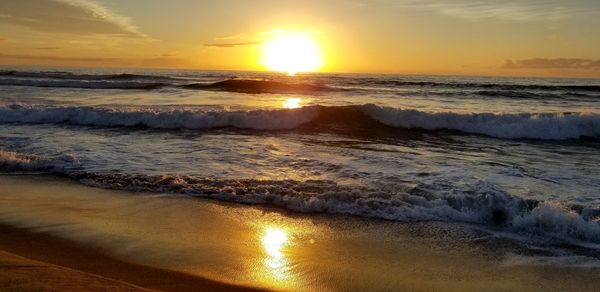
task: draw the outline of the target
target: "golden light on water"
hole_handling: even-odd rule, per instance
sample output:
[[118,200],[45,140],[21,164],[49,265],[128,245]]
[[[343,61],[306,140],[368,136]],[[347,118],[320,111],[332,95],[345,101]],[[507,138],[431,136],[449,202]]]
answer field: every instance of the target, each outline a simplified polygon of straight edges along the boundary
[[289,98],[285,100],[283,104],[283,107],[289,109],[299,108],[301,105],[302,99],[300,98]]
[[286,72],[290,75],[294,75],[300,72],[312,72],[322,68],[325,62],[321,46],[317,40],[309,33],[301,32],[282,31],[270,40],[263,43],[261,50],[262,51],[261,64],[269,70],[273,71]]
[[283,281],[287,279],[288,275],[288,263],[282,250],[288,243],[288,238],[287,234],[283,229],[272,227],[267,227],[264,231],[264,233],[261,239],[262,244],[267,256],[264,261],[265,266],[271,273],[274,279],[278,281]]

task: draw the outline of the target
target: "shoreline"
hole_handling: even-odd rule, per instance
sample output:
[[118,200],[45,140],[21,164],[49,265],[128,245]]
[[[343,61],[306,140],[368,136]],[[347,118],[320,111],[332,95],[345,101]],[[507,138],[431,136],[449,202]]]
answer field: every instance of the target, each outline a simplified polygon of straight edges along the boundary
[[19,228],[0,223],[0,267],[3,271],[0,275],[0,290],[21,291],[42,290],[55,291],[75,290],[146,291],[193,291],[197,290],[208,291],[266,291],[260,289],[234,285],[170,270],[126,262],[110,256],[95,248],[41,232],[32,231],[25,228]]
[[[268,289],[280,291],[297,290],[348,291],[365,290],[451,291],[595,291],[599,268],[569,265],[571,260],[589,260],[595,265],[598,261],[594,258],[553,256],[550,248],[532,249],[502,237],[494,232],[464,225],[440,222],[404,223],[343,216],[293,214],[274,209],[179,196],[148,193],[134,193],[94,188],[53,176],[0,176],[0,264],[16,255],[62,267],[63,274],[74,274],[59,284],[80,285],[88,284],[82,278],[95,279],[84,290],[94,291],[94,287],[118,287],[114,289],[98,289],[135,291],[137,287],[166,291],[214,290],[225,291]],[[39,275],[29,274],[26,279],[44,280]],[[20,265],[27,272],[28,259],[22,259]],[[54,291],[79,290],[56,286]],[[0,276],[0,290],[7,288],[6,283]],[[37,291],[22,284],[20,291]],[[8,279],[8,284],[15,283],[15,279]]]

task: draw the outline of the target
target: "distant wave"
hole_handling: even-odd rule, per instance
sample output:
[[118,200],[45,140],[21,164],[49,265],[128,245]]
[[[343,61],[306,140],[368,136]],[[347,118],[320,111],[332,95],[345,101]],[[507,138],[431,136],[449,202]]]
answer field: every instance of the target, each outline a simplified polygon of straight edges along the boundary
[[[568,91],[552,92],[545,91],[541,92],[537,91],[526,91],[504,90],[483,90],[479,91],[474,91],[473,94],[481,96],[490,97],[504,97],[518,99],[537,99],[542,100],[553,99],[578,98],[586,98],[593,99],[600,98],[600,92],[595,92],[589,93]],[[444,93],[441,95],[450,95],[454,96],[461,95],[465,96],[465,92],[455,92],[450,94]]]
[[363,78],[353,82],[356,85],[380,85],[390,87],[419,87],[442,88],[465,89],[477,89],[517,91],[535,90],[544,91],[581,91],[600,92],[600,85],[581,85],[559,84],[524,84],[502,83],[491,83],[459,82],[444,82],[422,81],[410,81],[389,79],[367,78]]
[[342,186],[330,181],[317,180],[301,181],[288,180],[220,179],[213,179],[174,175],[129,175],[117,173],[92,173],[79,171],[68,167],[69,160],[56,158],[49,159],[38,156],[4,151],[0,151],[0,170],[9,171],[44,171],[61,174],[91,186],[118,190],[177,193],[247,204],[266,204],[306,213],[323,213],[352,215],[398,221],[445,221],[464,222],[504,227],[516,232],[522,232],[565,240],[579,240],[600,243],[600,224],[596,219],[600,214],[600,210],[592,208],[572,208],[553,201],[545,201],[541,202],[521,199],[509,195],[484,182],[479,182],[466,191],[458,191],[453,195],[443,196],[429,192],[418,186],[414,188],[398,189],[394,191],[355,186]]
[[184,108],[166,109],[140,108],[112,108],[53,106],[27,106],[14,104],[0,108],[0,123],[63,124],[103,127],[144,127],[160,129],[203,129],[229,127],[244,129],[271,130],[295,129],[301,126],[335,124],[350,131],[359,127],[386,127],[429,130],[450,130],[499,138],[556,140],[575,139],[588,137],[595,138],[600,137],[600,115],[575,113],[551,114],[521,114],[463,113],[447,112],[435,113],[385,107],[370,104],[359,106],[340,106],[336,107],[310,106],[291,110],[285,109],[245,111],[202,111]]
[[0,78],[0,86],[18,86],[39,87],[62,88],[97,89],[127,89],[150,90],[168,87],[192,90],[223,91],[256,94],[263,93],[286,94],[312,94],[324,91],[333,91],[335,89],[320,85],[305,83],[290,83],[266,80],[236,79],[225,80],[212,83],[189,83],[161,81],[160,78],[149,80],[144,78],[130,77],[139,75],[125,75],[119,74],[106,79],[49,79]]
[[161,80],[174,80],[173,77],[161,75],[149,75],[125,73],[111,74],[79,74],[71,72],[55,71],[19,71],[12,70],[8,71],[0,71],[0,77],[12,77],[27,78],[50,79],[84,80],[130,80],[143,79],[148,80],[152,79]]
[[19,86],[40,87],[63,88],[99,89],[146,89],[144,90],[157,89],[166,86],[166,83],[154,82],[132,81],[118,81],[96,80],[68,80],[36,79],[14,79],[0,78],[0,86]]
[[287,83],[276,81],[258,80],[232,79],[209,84],[189,84],[181,86],[182,88],[191,89],[218,90],[223,91],[247,93],[252,93],[256,94],[261,93],[307,93],[332,90],[334,89],[325,86],[305,83]]
[[211,83],[198,83],[192,74],[184,78],[170,75],[166,73],[153,75],[124,73],[114,74],[90,74],[55,71],[13,71],[0,71],[0,85],[76,88],[95,89],[156,89],[164,87],[172,87],[193,90],[214,90],[247,93],[290,93],[309,94],[334,91],[349,92],[361,92],[382,89],[409,88],[430,89],[433,95],[438,89],[451,89],[461,94],[477,94],[487,96],[495,96],[521,98],[532,98],[559,97],[563,95],[574,96],[588,96],[597,97],[600,92],[600,85],[594,83],[590,84],[527,84],[507,83],[465,82],[404,80],[400,77],[376,77],[330,76],[316,79],[300,78],[298,82],[293,79],[279,78],[272,76],[266,79],[246,78],[238,78],[232,75],[215,73],[198,73],[196,77],[214,79],[226,79]]

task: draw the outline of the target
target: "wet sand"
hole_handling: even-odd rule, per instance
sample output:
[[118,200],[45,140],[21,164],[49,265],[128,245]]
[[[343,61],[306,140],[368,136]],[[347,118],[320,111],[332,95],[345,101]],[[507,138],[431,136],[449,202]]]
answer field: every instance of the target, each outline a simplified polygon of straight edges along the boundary
[[260,291],[255,289],[222,283],[178,272],[125,262],[107,255],[96,249],[43,233],[39,233],[0,224],[0,287],[0,291],[150,291],[154,290],[163,291]]
[[82,291],[86,290],[93,291],[153,291],[144,288],[120,281],[59,266],[33,260],[3,251],[0,251],[0,290],[5,291]]
[[[511,258],[528,259],[528,252],[486,231],[458,224],[432,223],[402,223],[341,216],[290,213],[277,209],[225,203],[183,196],[122,192],[87,187],[66,179],[48,176],[0,176],[0,249],[5,251],[0,258],[1,264],[19,258],[12,266],[20,266],[0,282],[7,289],[15,285],[22,290],[37,290],[34,285],[55,285],[56,290],[74,285],[90,283],[89,289],[110,290],[146,288],[165,291],[234,290],[244,287],[258,287],[277,290],[329,291],[344,290],[461,291],[596,291],[600,269],[555,265],[534,265],[512,264]],[[24,267],[32,264],[26,261],[42,262],[51,267],[59,267],[60,273],[48,268],[43,277]],[[65,277],[72,277],[78,281],[61,281]]]

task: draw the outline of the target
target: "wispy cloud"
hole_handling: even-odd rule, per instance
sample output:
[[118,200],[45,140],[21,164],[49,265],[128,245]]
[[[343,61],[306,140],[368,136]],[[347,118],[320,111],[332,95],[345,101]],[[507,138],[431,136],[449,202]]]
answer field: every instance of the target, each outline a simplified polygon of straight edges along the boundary
[[160,57],[167,58],[171,57],[175,57],[175,56],[179,55],[179,52],[175,52],[177,51],[173,52],[166,52],[161,54]]
[[15,25],[27,27],[34,30],[45,32],[77,34],[80,35],[111,35],[133,37],[146,37],[132,22],[129,18],[115,13],[104,6],[90,0],[28,0],[24,1],[6,0],[0,0],[0,22]]
[[204,44],[204,46],[213,47],[228,48],[240,46],[244,46],[255,45],[261,43],[258,41],[249,41],[251,42],[247,42],[229,43],[212,43]]
[[[205,44],[203,45],[209,47],[225,48],[229,48],[241,46],[245,46],[256,45],[271,40],[276,37],[288,33],[292,30],[282,29],[273,29],[275,30],[259,31],[239,34],[231,36],[219,37],[214,39],[214,42]],[[309,31],[292,31],[296,33],[307,34],[316,34],[321,32]]]
[[35,50],[56,50],[60,48],[57,47],[35,47],[31,49]]
[[117,58],[93,57],[61,57],[57,56],[35,55],[9,54],[4,54],[0,53],[0,59],[6,59],[29,60],[34,60],[55,61],[78,62],[115,62],[121,60]]
[[569,69],[592,70],[600,70],[600,60],[596,59],[564,58],[556,58],[552,59],[544,58],[533,58],[531,59],[527,59],[512,61],[514,60],[506,60],[505,64],[502,67],[506,69]]
[[501,1],[489,0],[447,0],[443,1],[435,0],[401,0],[399,1],[390,1],[389,4],[393,4],[399,7],[417,9],[434,12],[440,14],[459,18],[472,21],[491,19],[507,21],[517,21],[521,22],[525,21],[548,20],[554,21],[569,18],[586,11],[581,5],[577,5],[576,1],[540,0],[522,0],[518,1],[512,0]]

